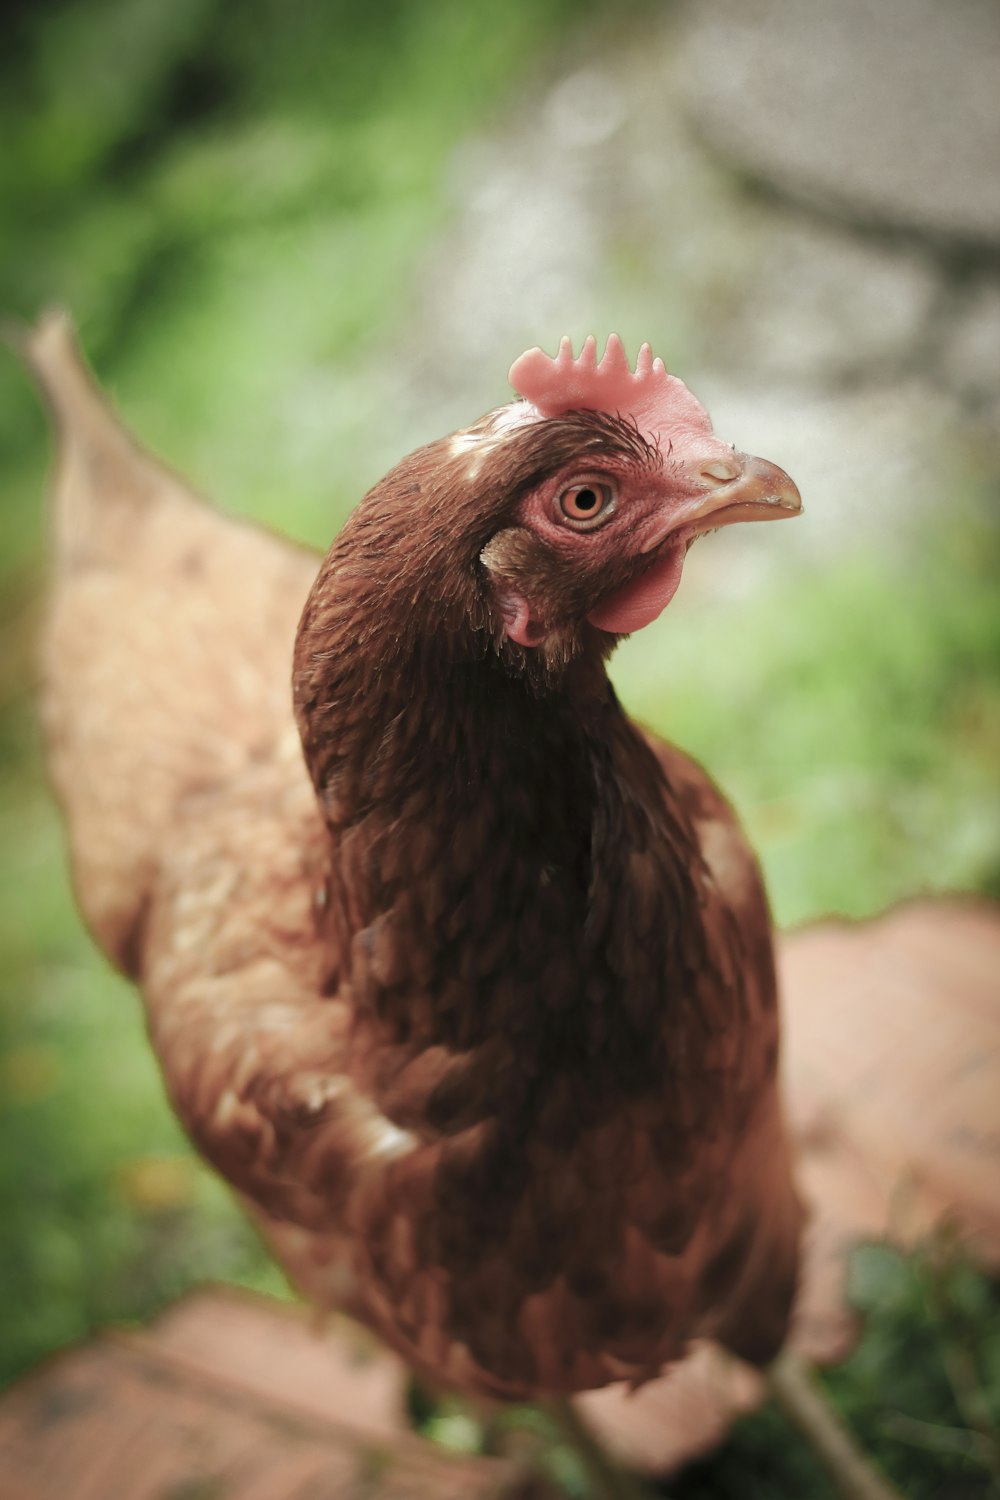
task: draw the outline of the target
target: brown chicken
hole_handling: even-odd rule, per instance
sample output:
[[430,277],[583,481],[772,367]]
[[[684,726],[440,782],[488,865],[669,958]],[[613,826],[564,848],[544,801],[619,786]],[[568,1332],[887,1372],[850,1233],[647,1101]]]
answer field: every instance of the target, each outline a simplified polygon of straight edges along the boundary
[[510,372],[521,398],[405,458],[361,501],[324,560],[204,505],[122,431],[85,372],[64,319],[50,316],[26,342],[26,353],[57,416],[56,559],[45,651],[45,721],[81,910],[106,955],[143,987],[150,1031],[172,1104],[198,1147],[250,1205],[295,1283],[320,1306],[348,1306],[425,1373],[462,1389],[511,1399],[649,1379],[703,1335],[758,1363],[780,1348],[795,1286],[801,1216],[776,1089],[777,1019],[770,925],[758,868],[729,806],[704,772],[680,751],[643,735],[619,707],[604,665],[618,638],[655,618],[676,591],[687,547],[708,528],[797,513],[800,497],[786,474],[717,440],[705,410],[644,346],[633,374],[615,338],[598,364],[592,339],[575,361],[567,340],[554,360],[533,349]]

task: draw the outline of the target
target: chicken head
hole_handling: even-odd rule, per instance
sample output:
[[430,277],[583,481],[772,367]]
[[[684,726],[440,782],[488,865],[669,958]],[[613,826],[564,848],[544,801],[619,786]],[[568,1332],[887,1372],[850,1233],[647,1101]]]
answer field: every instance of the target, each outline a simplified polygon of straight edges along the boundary
[[565,337],[554,360],[536,348],[521,356],[510,369],[510,382],[524,399],[493,413],[452,440],[476,468],[499,440],[518,439],[530,450],[543,431],[551,458],[548,474],[532,476],[513,509],[512,524],[494,534],[480,558],[495,580],[495,594],[507,639],[534,649],[558,634],[563,651],[585,621],[614,637],[642,628],[658,616],[676,592],[687,550],[698,535],[734,522],[778,518],[798,513],[802,505],[795,483],[775,464],[737,452],[714,435],[709,415],[688,389],[643,344],[633,373],[620,340],[612,334],[600,363],[591,337],[576,360]]

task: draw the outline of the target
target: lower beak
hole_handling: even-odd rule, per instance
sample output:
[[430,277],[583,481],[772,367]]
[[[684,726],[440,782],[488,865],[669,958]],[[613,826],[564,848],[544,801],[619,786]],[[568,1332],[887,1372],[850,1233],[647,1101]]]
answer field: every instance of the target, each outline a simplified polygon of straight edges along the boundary
[[691,478],[703,488],[703,493],[672,514],[669,526],[659,535],[648,540],[641,550],[647,553],[660,543],[668,533],[684,531],[692,538],[702,532],[738,522],[777,519],[801,513],[802,505],[798,488],[788,474],[777,466],[763,459],[734,452],[730,458],[710,462],[698,468]]

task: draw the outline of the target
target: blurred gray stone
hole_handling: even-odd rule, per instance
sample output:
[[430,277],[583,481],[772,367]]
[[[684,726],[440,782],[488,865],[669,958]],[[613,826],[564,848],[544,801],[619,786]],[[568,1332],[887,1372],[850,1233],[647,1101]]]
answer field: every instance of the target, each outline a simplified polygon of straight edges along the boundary
[[726,349],[741,366],[769,379],[835,384],[875,370],[892,371],[907,365],[934,302],[937,286],[932,269],[922,258],[894,253],[878,245],[827,230],[808,220],[795,218],[774,223],[723,336],[709,351],[721,357]]
[[1000,417],[1000,283],[983,283],[968,294],[945,330],[943,337],[942,362],[946,378],[968,403],[990,409]]
[[992,0],[785,0],[697,0],[687,12],[683,69],[686,99],[701,131],[732,160],[798,198],[843,210],[874,223],[921,231],[941,239],[1000,247],[1000,7]]

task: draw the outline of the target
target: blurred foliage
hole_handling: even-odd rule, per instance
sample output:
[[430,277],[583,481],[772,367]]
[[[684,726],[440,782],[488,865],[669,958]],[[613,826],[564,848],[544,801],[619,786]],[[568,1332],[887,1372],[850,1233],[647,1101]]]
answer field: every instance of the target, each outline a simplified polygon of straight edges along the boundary
[[[324,502],[338,517],[377,474],[378,453],[349,458],[357,446],[356,405],[349,387],[328,401],[322,385],[330,361],[377,339],[398,321],[420,248],[443,210],[442,173],[448,154],[573,20],[578,23],[595,5],[556,0],[466,6],[455,0],[431,3],[279,0],[69,0],[17,12],[0,65],[0,224],[0,309],[26,319],[54,300],[71,307],[91,359],[129,389],[129,415],[149,442],[223,500],[230,494],[251,514],[281,516],[284,528],[326,539],[333,528],[318,521]],[[0,366],[0,437],[8,501],[0,512],[0,556],[24,558],[37,544],[37,463],[42,422],[33,398],[11,360]],[[301,428],[317,405],[318,386],[323,452]]]
[[[398,451],[377,397],[349,377],[357,351],[389,347],[421,256],[444,212],[449,154],[570,35],[599,0],[513,0],[490,4],[283,0],[54,0],[2,7],[6,43],[0,54],[0,311],[27,319],[55,299],[72,307],[90,354],[146,440],[213,494],[317,544]],[[763,855],[779,919],[795,922],[833,909],[863,915],[918,889],[1000,890],[995,762],[1000,736],[998,535],[985,521],[956,531],[944,524],[895,556],[851,557],[777,582],[767,594],[724,606],[690,603],[683,630],[657,625],[616,669],[623,693],[638,711],[705,760],[736,800]],[[61,832],[42,777],[30,668],[41,573],[44,420],[16,362],[0,360],[0,771],[0,1288],[0,1379],[108,1320],[146,1317],[190,1284],[214,1276],[280,1291],[281,1280],[222,1187],[191,1155],[164,1103],[134,993],[108,972],[81,931],[66,882]],[[996,1294],[970,1272],[943,1273],[875,1249],[860,1265],[859,1296],[870,1313],[866,1342],[830,1386],[913,1494],[981,1495],[982,1453],[947,1451],[951,1432],[978,1433],[948,1371],[946,1350],[960,1337],[970,1349],[993,1420],[999,1373]],[[677,1495],[825,1493],[771,1412],[743,1424],[727,1453],[687,1475]],[[468,1421],[443,1412],[441,1437],[467,1443]],[[972,460],[956,485],[970,492],[985,482]]]
[[[1000,1483],[1000,1288],[973,1271],[945,1236],[911,1257],[879,1244],[856,1250],[851,1267],[851,1300],[864,1317],[864,1335],[850,1359],[821,1378],[859,1442],[909,1500],[988,1500]],[[723,1451],[688,1469],[665,1488],[672,1500],[787,1500],[788,1496],[808,1496],[810,1500],[836,1500],[835,1493],[812,1453],[791,1436],[782,1415],[770,1407],[738,1424]]]

